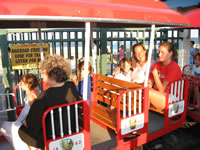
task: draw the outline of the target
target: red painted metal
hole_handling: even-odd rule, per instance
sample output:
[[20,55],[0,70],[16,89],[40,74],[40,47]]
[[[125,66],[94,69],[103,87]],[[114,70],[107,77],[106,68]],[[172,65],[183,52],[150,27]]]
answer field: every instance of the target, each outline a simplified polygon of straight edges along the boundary
[[[41,17],[42,16],[53,16],[58,18],[52,21],[61,21],[66,17],[71,17],[71,19],[79,18],[80,16],[79,22],[85,22],[84,18],[89,18],[86,20],[93,20],[93,22],[102,22],[100,23],[116,22],[120,20],[133,20],[138,21],[133,24],[138,24],[153,23],[162,25],[166,25],[167,23],[171,24],[189,24],[188,19],[184,16],[174,11],[170,10],[166,4],[162,2],[153,0],[136,0],[132,1],[128,0],[77,0],[18,0],[1,0],[0,5],[0,20],[8,20],[9,16],[15,15],[15,18],[10,19],[13,21],[18,17],[21,16],[21,21],[26,20],[29,18],[24,19],[23,17],[30,17],[29,21],[31,21],[33,16]],[[36,21],[43,21],[47,18],[36,19]],[[130,24],[130,21],[124,21],[125,24]],[[104,19],[110,19],[107,21]],[[142,21],[148,21],[146,22],[140,22]],[[96,21],[92,19],[96,19]]]
[[[148,125],[148,104],[149,106],[148,97],[149,89],[145,87],[141,87],[143,88],[131,89],[127,90],[124,92],[120,93],[120,95],[117,99],[117,133],[116,131],[117,146],[113,149],[118,150],[127,149],[132,149],[147,143]],[[124,119],[135,116],[135,115],[132,114],[131,116],[126,116],[126,118],[122,118],[120,114],[122,110],[120,110],[120,101],[124,93],[132,92],[136,90],[137,91],[141,89],[144,92],[141,92],[145,95],[143,95],[142,104],[142,109],[141,113],[145,114],[144,115],[144,127],[134,131],[140,132],[140,135],[134,138],[124,141],[124,137],[131,133],[129,133],[122,135],[121,132],[121,121]],[[93,74],[93,95],[92,104],[96,103],[96,96],[97,83],[96,85],[97,79],[97,74]],[[102,123],[101,123],[93,118],[91,118],[94,122],[106,129],[111,130],[113,129],[111,129]],[[135,114],[138,115],[139,113]]]
[[[155,132],[148,134],[149,112],[148,107],[149,103],[148,88],[140,88],[144,90],[144,98],[142,103],[143,109],[142,113],[144,113],[144,127],[136,131],[141,132],[140,136],[134,138],[127,141],[124,141],[124,137],[128,135],[127,134],[123,135],[121,135],[121,123],[122,119],[120,116],[120,100],[123,94],[123,93],[133,91],[137,89],[134,89],[128,90],[120,94],[117,101],[117,127],[117,134],[116,132],[117,138],[117,145],[116,150],[126,149],[130,149],[135,148],[148,142],[159,137],[164,135],[177,129],[181,127],[185,124],[186,120],[187,103],[188,97],[188,87],[189,81],[188,79],[184,79],[184,89],[183,94],[184,106],[184,110],[181,114],[175,115],[171,117],[168,116],[169,106],[168,100],[170,91],[171,83],[168,85],[166,93],[166,105],[164,117],[164,128]],[[94,91],[93,99],[95,102],[96,98],[95,99],[96,90],[95,92],[96,86],[96,75],[94,75],[93,78],[93,93]],[[171,119],[175,119],[177,120],[172,122]],[[176,119],[176,118],[177,116],[181,118]],[[176,101],[177,102],[172,102],[172,104],[178,102]]]
[[[149,102],[148,101],[149,94],[149,89],[144,87],[142,88],[140,88],[129,90],[126,91],[121,94],[120,95],[117,101],[118,105],[117,110],[117,145],[116,149],[118,150],[125,149],[132,149],[142,145],[146,143],[147,143],[148,127],[148,114],[149,116],[148,109]],[[142,102],[142,107],[143,105],[142,112],[140,112],[144,114],[144,127],[140,129],[134,131],[136,132],[140,132],[140,134],[139,136],[134,138],[127,141],[124,141],[124,137],[125,137],[129,134],[122,135],[121,132],[121,123],[123,119],[126,119],[120,117],[120,100],[122,97],[124,93],[128,92],[132,92],[140,89],[142,89],[144,94],[143,97],[144,95]],[[133,117],[134,115],[130,116]],[[130,117],[125,117],[128,118]]]
[[170,84],[168,85],[166,93],[166,104],[164,118],[164,128],[153,133],[149,134],[148,133],[148,138],[147,140],[148,142],[157,138],[164,135],[177,129],[181,127],[185,124],[186,120],[187,105],[188,99],[188,89],[189,81],[188,79],[184,79],[184,93],[183,97],[184,101],[184,110],[180,115],[179,113],[180,118],[175,121],[171,122],[170,123],[170,119],[174,117],[175,118],[177,117],[175,116],[174,116],[170,118],[169,118],[168,114],[169,108],[168,110],[169,106],[169,105],[168,101],[170,89]]
[[[192,110],[188,109],[187,112],[187,116],[199,122],[200,122],[200,115],[199,110],[200,112],[200,107],[197,107],[196,104],[196,98],[195,100],[196,95],[195,88],[199,88],[200,86],[200,77],[195,76],[190,74],[186,74],[185,71],[186,70],[188,69],[186,68],[193,66],[191,65],[185,65],[183,68],[183,77],[188,79],[189,81],[189,85],[188,90],[189,94],[188,95],[189,99],[188,101],[188,105],[190,108],[194,108]],[[193,97],[192,95],[193,93]]]
[[84,150],[90,150],[91,148],[90,131],[90,124],[89,107],[89,100],[85,101],[81,100],[83,101],[78,101],[66,104],[64,104],[53,106],[47,109],[44,113],[42,119],[43,132],[45,148],[47,150],[49,150],[49,143],[53,141],[55,141],[52,139],[47,140],[46,131],[45,123],[45,119],[47,115],[48,114],[49,114],[51,110],[61,107],[71,106],[72,105],[79,104],[83,103],[83,129],[81,129],[81,131],[77,133],[76,132],[71,135],[64,135],[64,137],[59,137],[55,139],[55,140],[59,140],[65,138],[66,138],[73,135],[83,133],[84,135]]
[[198,122],[200,122],[200,115],[199,114],[194,112],[195,111],[188,110],[187,112],[187,116],[188,116]]
[[191,25],[188,27],[193,28],[199,28],[200,26],[200,18],[199,20],[200,14],[200,8],[198,8],[193,10],[192,10],[185,13],[184,16],[186,16],[189,20]]

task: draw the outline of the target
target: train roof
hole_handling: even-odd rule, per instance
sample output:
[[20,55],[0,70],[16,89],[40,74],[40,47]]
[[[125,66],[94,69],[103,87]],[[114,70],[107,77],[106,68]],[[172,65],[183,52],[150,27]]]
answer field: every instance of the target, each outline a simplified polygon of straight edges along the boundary
[[35,22],[41,22],[43,28],[76,28],[85,27],[85,22],[92,22],[94,27],[108,28],[129,27],[150,27],[150,25],[154,24],[158,26],[186,26],[190,24],[189,20],[183,15],[179,13],[169,9],[166,4],[157,0],[91,0],[1,0],[0,5],[0,28],[31,28],[35,26]]
[[196,8],[198,9],[194,9],[185,13],[184,15],[189,19],[191,26],[190,24],[189,28],[199,28],[200,26],[200,20],[198,19],[200,16],[200,8]]

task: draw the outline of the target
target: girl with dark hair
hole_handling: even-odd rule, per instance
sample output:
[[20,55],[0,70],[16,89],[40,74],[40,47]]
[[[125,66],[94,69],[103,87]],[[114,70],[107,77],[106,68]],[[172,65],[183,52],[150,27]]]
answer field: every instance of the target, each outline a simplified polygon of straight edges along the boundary
[[114,78],[129,82],[131,82],[132,68],[131,69],[132,64],[129,58],[122,58],[120,61],[120,69],[121,69],[120,73],[115,75]]
[[[84,74],[84,60],[81,60],[77,65],[77,75],[74,76],[73,75],[71,79],[74,83],[75,84],[78,91],[80,97],[83,97],[83,90]],[[92,71],[92,67],[90,63],[88,65],[88,83],[87,98],[89,100],[89,104],[90,108],[92,104],[91,101],[91,91],[92,81],[91,77]]]
[[149,99],[151,104],[155,107],[162,110],[165,108],[165,96],[166,88],[169,82],[172,82],[178,80],[182,78],[182,75],[180,67],[176,64],[175,60],[177,59],[177,52],[174,48],[173,44],[168,42],[163,42],[159,47],[159,62],[155,63],[152,67],[149,79],[149,87],[151,88],[149,92]]
[[24,99],[25,103],[25,105],[16,121],[12,122],[7,121],[3,122],[1,126],[0,131],[12,145],[15,150],[25,149],[24,150],[31,148],[19,138],[18,131],[21,126],[24,122],[26,118],[32,104],[35,100],[36,99],[38,94],[36,90],[37,87],[39,87],[39,82],[36,76],[32,74],[26,74],[21,77],[21,82],[20,80],[19,85],[26,93],[26,95]]

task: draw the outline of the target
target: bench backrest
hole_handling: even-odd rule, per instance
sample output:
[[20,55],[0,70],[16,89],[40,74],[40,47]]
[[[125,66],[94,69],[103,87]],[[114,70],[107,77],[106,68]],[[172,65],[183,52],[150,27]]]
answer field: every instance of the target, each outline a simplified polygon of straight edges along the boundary
[[[94,100],[97,100],[112,106],[117,107],[117,98],[119,97],[120,93],[126,91],[126,90],[135,88],[142,87],[142,85],[132,83],[110,77],[109,77],[102,75],[98,74],[94,74],[93,77],[93,88]],[[122,107],[121,105],[120,107]]]
[[44,139],[45,147],[46,150],[55,150],[64,149],[83,150],[81,149],[90,150],[91,148],[90,139],[90,135],[89,108],[88,101],[79,101],[71,103],[59,105],[48,108],[43,115],[42,122]]

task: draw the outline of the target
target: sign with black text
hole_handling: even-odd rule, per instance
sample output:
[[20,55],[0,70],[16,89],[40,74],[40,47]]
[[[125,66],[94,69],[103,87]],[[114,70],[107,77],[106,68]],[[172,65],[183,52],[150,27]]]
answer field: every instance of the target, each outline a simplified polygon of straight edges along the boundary
[[[41,61],[40,50],[40,44],[36,43],[32,44],[12,44],[10,48],[11,50],[11,56],[12,68],[13,70],[22,69],[27,69],[38,68],[39,66],[39,62]],[[44,43],[42,44],[44,57],[50,54],[50,47],[48,43]]]

